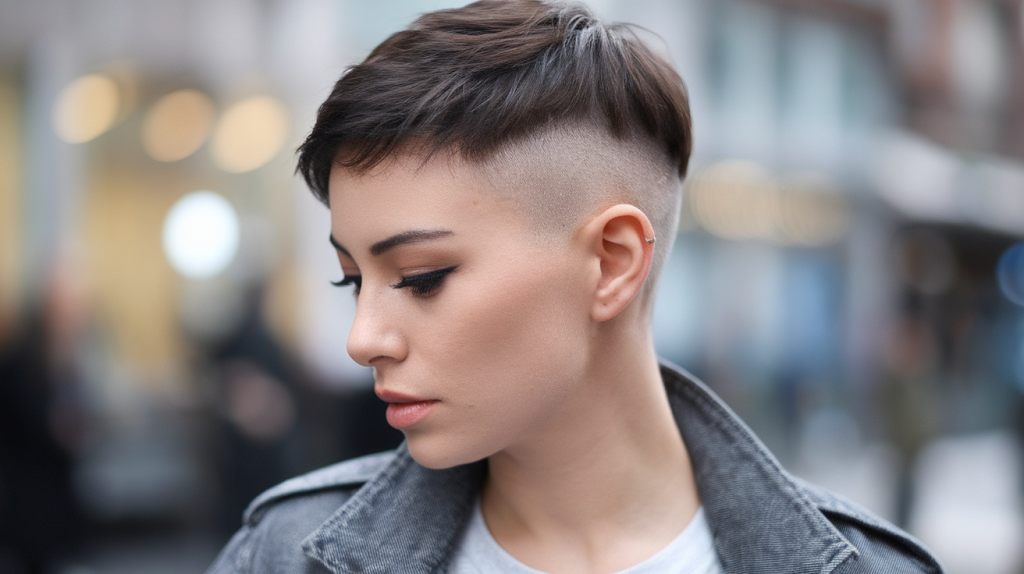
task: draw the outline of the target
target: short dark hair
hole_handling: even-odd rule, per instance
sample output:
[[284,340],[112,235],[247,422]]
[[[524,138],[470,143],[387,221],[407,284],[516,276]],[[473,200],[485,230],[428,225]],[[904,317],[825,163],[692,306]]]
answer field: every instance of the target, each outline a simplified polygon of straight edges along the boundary
[[656,143],[684,177],[692,145],[688,99],[682,80],[669,63],[646,46],[628,24],[602,24],[582,4],[560,4],[531,0],[482,0],[460,8],[433,12],[421,16],[407,29],[394,34],[376,47],[362,63],[348,68],[319,109],[314,127],[298,151],[298,170],[316,196],[326,203],[331,169],[336,165],[365,172],[408,148],[428,156],[444,148],[470,160],[486,160],[497,151],[544,128],[568,122],[589,122],[604,126],[617,140],[640,136]]

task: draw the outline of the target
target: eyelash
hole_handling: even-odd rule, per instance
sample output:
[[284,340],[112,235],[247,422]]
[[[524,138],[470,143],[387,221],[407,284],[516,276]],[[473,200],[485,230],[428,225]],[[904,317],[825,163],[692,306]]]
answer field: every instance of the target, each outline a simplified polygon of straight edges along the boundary
[[[446,277],[457,269],[457,265],[405,277],[397,283],[390,286],[395,289],[410,288],[416,296],[425,296],[429,295],[441,287]],[[357,296],[361,288],[361,276],[355,275],[353,276],[346,276],[340,281],[331,283],[336,286],[354,285]]]
[[345,275],[341,281],[332,281],[331,284],[337,287],[344,287],[350,285],[354,285],[354,294],[358,295],[361,288],[361,275],[352,275],[354,276]]

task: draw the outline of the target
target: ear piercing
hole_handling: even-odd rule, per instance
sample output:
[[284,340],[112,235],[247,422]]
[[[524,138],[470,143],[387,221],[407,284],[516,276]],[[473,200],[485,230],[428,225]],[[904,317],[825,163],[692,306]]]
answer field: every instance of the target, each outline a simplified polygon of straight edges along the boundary
[[654,244],[656,238],[654,237],[650,237],[652,238],[645,238],[647,243],[650,244]]

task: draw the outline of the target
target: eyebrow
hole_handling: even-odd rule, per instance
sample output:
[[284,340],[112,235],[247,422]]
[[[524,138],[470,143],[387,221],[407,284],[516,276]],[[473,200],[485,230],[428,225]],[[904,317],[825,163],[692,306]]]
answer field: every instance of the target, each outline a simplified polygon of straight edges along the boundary
[[[446,229],[438,229],[434,230],[412,230],[403,232],[392,236],[371,245],[370,250],[371,255],[377,256],[381,255],[394,248],[401,245],[415,243],[437,239],[453,235],[453,231]],[[338,243],[331,234],[330,242],[337,250],[350,257],[352,256],[345,248]]]

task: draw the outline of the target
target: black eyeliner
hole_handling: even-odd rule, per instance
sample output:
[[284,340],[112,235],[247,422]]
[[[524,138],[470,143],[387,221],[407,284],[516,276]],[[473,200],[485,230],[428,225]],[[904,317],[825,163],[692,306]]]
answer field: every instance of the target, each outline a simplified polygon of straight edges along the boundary
[[425,295],[433,291],[438,288],[445,277],[457,269],[458,265],[409,276],[403,278],[397,283],[390,286],[396,289],[411,287],[416,294]]

